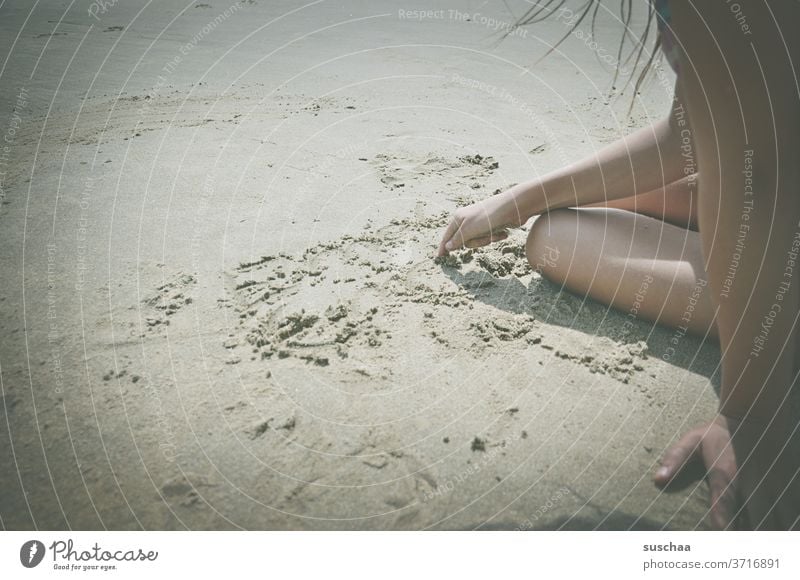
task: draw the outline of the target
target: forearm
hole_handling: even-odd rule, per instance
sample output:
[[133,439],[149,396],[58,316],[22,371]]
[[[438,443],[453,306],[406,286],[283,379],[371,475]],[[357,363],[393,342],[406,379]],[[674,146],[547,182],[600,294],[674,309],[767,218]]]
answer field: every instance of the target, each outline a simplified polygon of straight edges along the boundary
[[[515,221],[523,223],[532,216],[559,208],[580,206],[633,196],[641,193],[664,188],[667,184],[679,180],[694,171],[693,158],[684,157],[682,150],[684,142],[690,146],[691,134],[684,116],[681,98],[676,98],[669,117],[637,131],[602,148],[596,153],[550,173],[541,178],[520,184],[503,193],[504,201],[516,215]],[[676,88],[676,95],[680,97],[680,88]]]
[[603,148],[595,155],[587,157],[538,179],[517,185],[504,193],[509,204],[516,208],[523,223],[532,216],[563,207],[574,207],[623,198],[662,188],[667,184],[684,177],[679,139],[669,120],[664,120],[640,130]]

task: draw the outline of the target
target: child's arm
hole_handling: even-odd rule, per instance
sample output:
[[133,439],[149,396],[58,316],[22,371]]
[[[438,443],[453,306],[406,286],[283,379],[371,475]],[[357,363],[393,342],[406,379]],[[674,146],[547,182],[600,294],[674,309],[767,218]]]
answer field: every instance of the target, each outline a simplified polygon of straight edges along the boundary
[[682,104],[682,90],[679,82],[676,86],[676,98],[669,117],[604,147],[599,152],[546,175],[542,178],[519,184],[496,196],[457,211],[439,246],[438,256],[461,247],[477,247],[505,237],[499,230],[507,226],[519,226],[535,215],[559,208],[579,206],[627,197],[661,188],[694,172],[696,167],[687,116]]

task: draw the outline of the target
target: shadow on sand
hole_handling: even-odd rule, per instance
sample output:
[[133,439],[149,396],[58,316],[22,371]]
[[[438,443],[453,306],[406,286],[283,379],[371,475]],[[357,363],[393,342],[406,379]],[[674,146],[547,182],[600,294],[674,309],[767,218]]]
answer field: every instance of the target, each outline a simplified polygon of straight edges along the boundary
[[513,314],[530,314],[541,324],[560,326],[592,336],[601,336],[622,344],[644,341],[647,345],[649,356],[657,357],[675,366],[708,378],[716,392],[719,393],[719,348],[713,339],[705,340],[679,331],[638,319],[588,298],[578,296],[543,278],[536,276],[532,278],[527,286],[518,278],[514,276],[499,278],[484,270],[465,273],[454,267],[442,265],[442,272],[457,285],[471,294],[475,300]]

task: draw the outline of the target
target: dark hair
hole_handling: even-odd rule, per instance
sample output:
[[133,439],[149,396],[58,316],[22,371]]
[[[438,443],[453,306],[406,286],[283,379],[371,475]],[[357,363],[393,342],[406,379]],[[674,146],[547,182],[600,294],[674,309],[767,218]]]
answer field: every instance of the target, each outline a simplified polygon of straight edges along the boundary
[[[653,19],[658,17],[652,0],[647,2],[648,9],[647,24],[642,34],[637,37],[631,31],[630,26],[633,9],[633,0],[620,0],[619,15],[621,21],[624,25],[624,30],[617,51],[617,67],[612,84],[616,84],[619,74],[621,65],[629,62],[635,57],[633,68],[634,73],[642,61],[642,57],[651,31]],[[507,36],[520,27],[538,23],[547,19],[564,6],[567,0],[543,0],[532,5],[503,36]],[[594,34],[596,20],[600,5],[600,0],[587,0],[586,4],[576,11],[577,19],[572,26],[539,60],[543,59],[557,49],[587,17],[591,12],[591,29]],[[634,85],[634,99],[652,67],[657,57],[661,55],[661,33],[658,32],[652,49]],[[631,43],[630,51],[623,61],[623,54],[625,50],[626,40]],[[633,77],[631,76],[624,88],[629,85]]]

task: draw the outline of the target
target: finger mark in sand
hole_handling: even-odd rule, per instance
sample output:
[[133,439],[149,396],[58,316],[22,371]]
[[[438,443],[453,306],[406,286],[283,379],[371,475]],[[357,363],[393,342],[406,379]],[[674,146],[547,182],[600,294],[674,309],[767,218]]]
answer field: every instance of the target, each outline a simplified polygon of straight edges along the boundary
[[389,463],[388,459],[384,457],[381,457],[376,460],[366,460],[362,461],[363,464],[376,469],[382,469],[386,467]]
[[246,432],[248,436],[251,440],[255,440],[263,436],[270,428],[270,422],[274,419],[270,418],[269,420],[259,422]]

